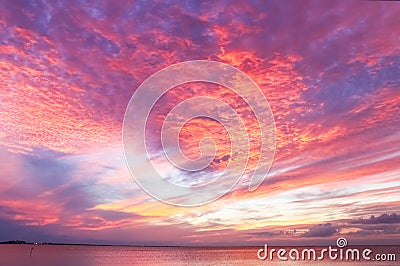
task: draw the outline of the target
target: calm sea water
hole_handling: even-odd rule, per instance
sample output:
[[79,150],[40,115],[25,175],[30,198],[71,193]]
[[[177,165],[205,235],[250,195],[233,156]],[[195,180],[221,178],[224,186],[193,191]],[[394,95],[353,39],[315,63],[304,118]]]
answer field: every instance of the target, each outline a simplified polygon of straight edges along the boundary
[[[333,265],[400,265],[400,247],[370,247],[375,253],[395,253],[397,262],[344,262],[327,260],[321,261],[286,261],[268,260],[262,261],[257,258],[257,250],[261,247],[229,248],[158,247],[129,247],[107,246],[75,246],[61,245],[57,246],[37,245],[0,245],[0,266],[29,266],[33,265],[48,266],[64,266],[97,265],[101,266],[110,265],[139,265],[143,266],[150,265],[258,265]],[[32,246],[34,248],[31,257],[30,255]],[[289,251],[292,248],[284,248]]]

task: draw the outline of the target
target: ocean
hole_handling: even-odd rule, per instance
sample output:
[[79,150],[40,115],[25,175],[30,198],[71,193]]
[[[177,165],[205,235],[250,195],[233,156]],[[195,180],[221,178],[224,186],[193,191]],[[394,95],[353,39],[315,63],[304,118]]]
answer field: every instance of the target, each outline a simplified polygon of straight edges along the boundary
[[[359,261],[349,261],[331,260],[326,256],[324,260],[308,261],[300,260],[296,261],[289,259],[286,261],[281,261],[275,256],[271,261],[269,257],[261,261],[257,256],[257,251],[262,247],[136,247],[114,246],[90,246],[68,245],[27,245],[0,245],[0,266],[29,266],[33,265],[44,266],[81,266],[91,265],[95,266],[116,265],[120,266],[129,265],[142,265],[140,266],[152,265],[235,265],[323,265],[400,265],[400,246],[391,247],[387,246],[381,246],[367,247],[373,250],[373,254],[384,254],[387,259],[389,258],[388,254],[395,254],[397,261],[391,261],[379,262],[374,259],[367,261],[363,260]],[[285,247],[287,256],[293,247]],[[322,248],[315,248],[318,255]],[[298,248],[300,254],[305,247]],[[365,247],[356,247],[361,251]]]

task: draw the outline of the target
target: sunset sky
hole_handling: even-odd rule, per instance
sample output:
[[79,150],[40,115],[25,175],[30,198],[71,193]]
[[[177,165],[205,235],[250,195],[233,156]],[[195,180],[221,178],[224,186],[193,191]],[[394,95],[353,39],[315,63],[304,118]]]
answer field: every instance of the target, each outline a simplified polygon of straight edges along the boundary
[[[0,242],[14,239],[76,243],[163,245],[246,245],[281,244],[300,245],[333,243],[339,237],[346,237],[350,244],[400,244],[400,4],[395,2],[351,1],[154,1],[0,1]],[[157,201],[140,189],[130,175],[125,161],[122,140],[123,117],[130,98],[143,81],[156,72],[175,63],[199,59],[223,62],[241,70],[256,82],[268,100],[276,122],[276,152],[269,176],[256,191],[248,192],[249,179],[243,178],[235,189],[217,201],[198,207],[177,207]],[[227,88],[205,83],[191,83],[174,88],[161,98],[149,118],[147,140],[149,150],[162,168],[168,163],[160,159],[160,129],[166,112],[183,100],[200,95],[219,98],[239,111],[252,139],[248,172],[254,170],[259,154],[258,128],[244,101]],[[229,160],[229,141],[223,127],[214,121],[200,118],[191,121],[182,129],[181,142],[185,155],[194,158],[199,155],[198,143],[204,136],[212,136],[218,144],[216,158],[209,167],[209,179],[218,176]],[[179,173],[174,181],[196,183],[199,176]],[[174,169],[165,169],[172,178]]]

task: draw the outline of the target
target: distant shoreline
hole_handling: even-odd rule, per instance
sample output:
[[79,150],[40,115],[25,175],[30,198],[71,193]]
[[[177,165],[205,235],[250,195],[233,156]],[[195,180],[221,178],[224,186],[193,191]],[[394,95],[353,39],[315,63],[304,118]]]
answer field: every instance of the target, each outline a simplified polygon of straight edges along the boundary
[[[153,247],[158,248],[166,248],[170,247],[171,248],[259,248],[261,245],[243,246],[226,246],[220,245],[222,246],[194,246],[172,245],[140,245],[118,244],[98,244],[76,243],[64,243],[42,242],[29,242],[21,240],[12,240],[0,242],[0,245],[39,245],[37,246],[44,245],[54,245],[58,246],[62,245],[69,246],[97,246],[102,247],[100,246],[111,247],[140,247],[145,248],[143,247],[149,248]],[[355,247],[400,247],[400,245],[350,245]],[[284,247],[296,247],[300,248],[311,247],[326,247],[324,246],[317,246],[307,245],[303,246],[289,245],[285,246],[271,245],[271,247],[277,247],[275,248]]]

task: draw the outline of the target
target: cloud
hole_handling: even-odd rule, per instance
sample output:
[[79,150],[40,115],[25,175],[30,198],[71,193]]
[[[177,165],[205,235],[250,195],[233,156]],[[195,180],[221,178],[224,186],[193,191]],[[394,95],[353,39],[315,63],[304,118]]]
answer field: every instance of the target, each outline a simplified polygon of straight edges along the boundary
[[305,233],[302,235],[305,237],[328,237],[334,235],[336,232],[337,234],[337,228],[332,225],[331,223],[326,223],[328,224],[320,224],[315,226],[311,228]]
[[249,234],[251,235],[267,237],[275,237],[283,234],[283,232],[271,231],[261,231],[259,232],[250,232]]
[[397,213],[394,213],[390,214],[382,214],[377,217],[376,218],[373,214],[369,219],[360,219],[353,221],[352,222],[352,223],[357,224],[396,224],[400,223],[400,215],[396,214]]
[[[62,239],[54,236],[53,232],[49,232],[43,228],[35,226],[23,224],[18,221],[0,218],[0,241],[17,240],[23,240],[31,242],[56,242]],[[63,241],[69,241],[68,237],[62,236]]]

